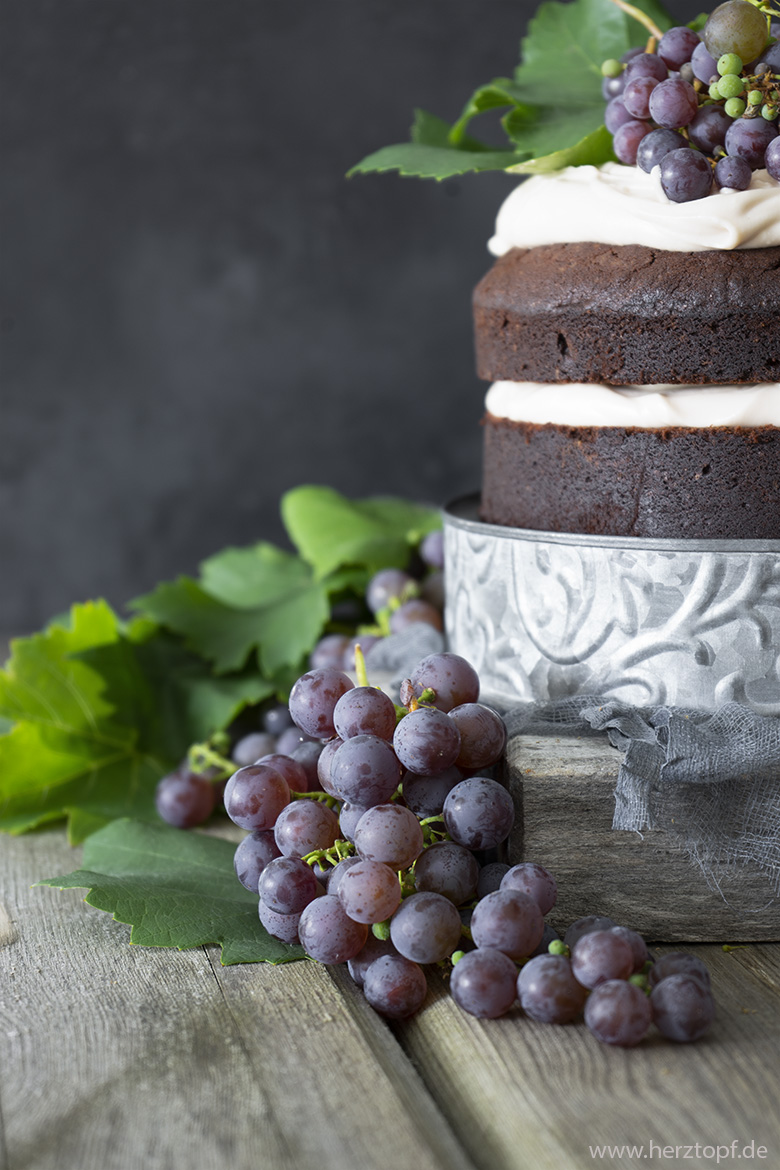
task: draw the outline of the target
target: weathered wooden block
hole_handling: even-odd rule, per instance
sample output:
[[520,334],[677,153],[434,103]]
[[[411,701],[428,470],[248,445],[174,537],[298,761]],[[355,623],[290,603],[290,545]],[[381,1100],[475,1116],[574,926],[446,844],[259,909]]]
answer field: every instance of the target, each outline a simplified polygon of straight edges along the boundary
[[[774,896],[768,879],[725,864],[716,874],[717,889],[709,885],[701,869],[690,860],[668,833],[659,830],[640,833],[613,830],[614,792],[621,756],[604,738],[542,737],[520,735],[509,739],[503,777],[514,797],[517,811],[515,826],[508,842],[508,861],[537,861],[551,871],[560,886],[557,906],[549,916],[554,925],[566,928],[574,919],[591,914],[605,914],[656,942],[780,941],[780,899]],[[745,912],[745,907],[764,907],[756,912]]]

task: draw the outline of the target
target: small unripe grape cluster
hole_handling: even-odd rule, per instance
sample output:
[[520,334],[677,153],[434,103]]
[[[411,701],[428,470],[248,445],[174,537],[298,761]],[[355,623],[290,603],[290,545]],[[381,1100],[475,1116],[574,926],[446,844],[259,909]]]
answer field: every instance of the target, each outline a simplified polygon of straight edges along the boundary
[[744,191],[750,184],[753,170],[765,167],[772,178],[780,182],[780,138],[777,125],[780,101],[780,24],[768,25],[766,16],[747,0],[726,0],[708,18],[701,36],[685,26],[670,28],[660,39],[654,52],[632,49],[620,59],[604,62],[602,90],[607,103],[605,125],[613,136],[613,147],[618,161],[650,172],[658,165],[662,188],[671,202],[687,202],[708,196],[716,185]]

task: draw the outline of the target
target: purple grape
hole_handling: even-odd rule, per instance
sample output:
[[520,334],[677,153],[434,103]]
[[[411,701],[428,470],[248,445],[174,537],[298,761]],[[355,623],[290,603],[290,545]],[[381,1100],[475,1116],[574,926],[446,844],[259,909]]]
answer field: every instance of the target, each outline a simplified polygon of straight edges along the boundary
[[536,957],[537,955],[548,954],[550,943],[554,941],[561,942],[559,933],[549,924],[545,923],[544,933],[540,942],[534,952],[532,952],[532,957]]
[[392,1019],[405,1019],[415,1014],[422,1006],[427,994],[427,983],[424,973],[418,964],[397,954],[379,957],[367,967],[363,981],[363,991],[367,1001],[378,1013]]
[[263,727],[266,732],[274,737],[278,737],[287,729],[293,725],[287,704],[280,704],[267,710],[263,716]]
[[270,935],[288,944],[297,944],[299,940],[299,928],[301,913],[287,915],[281,915],[271,909],[260,899],[258,909],[260,921]]
[[416,590],[416,584],[411,576],[402,570],[389,568],[381,570],[372,577],[367,587],[366,594],[366,600],[368,607],[374,615],[387,608],[391,602],[402,600],[412,592]]
[[622,96],[617,96],[608,103],[605,113],[605,124],[608,131],[613,135],[619,127],[633,120],[632,116],[627,110],[623,101]]
[[339,815],[339,824],[341,837],[353,843],[356,829],[359,822],[368,810],[364,806],[344,803],[341,808]]
[[454,765],[460,750],[460,735],[456,726],[446,714],[434,707],[420,707],[402,718],[396,727],[393,739],[393,748],[400,763],[410,771],[423,775],[435,775],[443,772]]
[[268,733],[264,732],[255,732],[244,736],[234,745],[231,755],[231,760],[240,766],[246,766],[259,761],[261,757],[268,755],[276,751],[276,738]]
[[317,760],[317,772],[318,786],[324,791],[333,796],[337,795],[331,784],[330,775],[333,757],[342,744],[342,740],[337,737],[326,742]]
[[214,783],[206,777],[197,774],[185,769],[171,773],[160,780],[156,788],[155,797],[155,804],[159,817],[168,824],[178,828],[187,829],[201,824],[207,820],[214,810],[217,795]]
[[704,84],[709,85],[713,80],[719,77],[716,60],[709,54],[704,43],[700,41],[694,50],[691,57],[691,63],[695,77]]
[[388,802],[398,787],[401,775],[399,763],[391,745],[385,740],[369,734],[359,734],[345,741],[330,760],[329,784],[339,799],[368,808]]
[[619,161],[627,165],[635,165],[640,142],[651,129],[650,123],[641,121],[633,120],[620,126],[616,131],[613,137],[613,147],[615,154]]
[[488,895],[477,903],[471,919],[472,938],[478,947],[492,947],[502,951],[517,961],[525,958],[533,952],[540,942],[544,932],[544,922],[537,903],[525,894],[515,891],[502,889]]
[[309,659],[309,666],[311,670],[326,668],[334,668],[341,671],[344,654],[350,640],[348,635],[340,634],[330,634],[320,639],[311,652]]
[[423,850],[423,833],[419,822],[411,811],[397,804],[380,804],[367,810],[359,820],[354,832],[354,845],[363,859],[383,862],[396,871],[408,868]]
[[444,569],[444,534],[441,528],[427,534],[421,543],[419,550],[420,556],[425,564],[435,569]]
[[[306,790],[307,775],[301,763],[291,756],[276,752],[256,760],[257,765],[266,765],[282,776],[287,783],[291,792],[300,792]],[[299,745],[294,750],[298,750]]]
[[501,862],[491,862],[481,868],[479,874],[476,895],[478,900],[499,889],[503,878],[510,868],[508,864]]
[[415,889],[420,892],[430,891],[440,894],[449,899],[454,905],[458,906],[473,899],[475,895],[479,876],[479,866],[473,854],[467,849],[451,841],[444,841],[433,844],[422,851],[415,865],[414,875]]
[[420,819],[436,816],[442,812],[445,799],[454,786],[463,779],[461,772],[454,766],[435,776],[421,775],[407,771],[402,776],[403,797],[407,806]]
[[443,622],[441,614],[438,609],[425,600],[419,598],[415,598],[405,602],[391,613],[389,625],[391,633],[399,633],[413,625],[419,623],[429,625],[441,632],[443,628]]
[[352,959],[348,960],[348,971],[350,976],[359,988],[363,986],[366,972],[369,966],[377,959],[384,956],[398,954],[390,940],[377,939],[370,931],[366,941],[360,952]]
[[[725,156],[716,163],[714,171],[714,177],[719,186],[741,191],[747,190],[750,185],[752,177],[752,170],[745,159],[734,156]],[[767,148],[767,158],[769,155],[769,148]]]
[[300,916],[298,935],[301,944],[309,956],[324,964],[333,964],[346,962],[356,956],[365,944],[368,933],[368,927],[349,918],[337,897],[327,894],[309,903]]
[[766,149],[765,156],[765,166],[770,176],[780,183],[780,137],[776,137],[769,144]]
[[315,898],[317,891],[317,880],[311,868],[304,862],[297,858],[281,856],[268,862],[260,875],[258,892],[261,899],[270,909],[279,914],[286,915],[299,913]]
[[628,82],[622,96],[623,103],[628,114],[635,119],[646,119],[649,115],[649,102],[652,92],[660,83],[657,79],[651,76],[637,76]]
[[406,958],[421,964],[435,963],[447,957],[454,951],[460,940],[462,930],[460,916],[455,906],[442,895],[431,892],[422,892],[406,897],[390,922],[391,939],[398,952]]
[[621,95],[626,83],[625,72],[621,72],[617,77],[604,77],[602,80],[602,95],[606,102],[610,102],[615,98]]
[[293,790],[299,792],[306,792],[317,791],[319,787],[318,768],[318,761],[324,747],[323,742],[307,742],[300,745],[292,753],[291,760],[299,765],[304,774],[304,786]]
[[684,26],[675,26],[665,32],[658,44],[657,53],[667,67],[674,70],[679,70],[683,64],[690,61],[695,50],[702,43],[697,33]]
[[362,860],[345,872],[338,883],[337,895],[347,915],[356,921],[368,924],[383,922],[395,913],[401,901],[401,888],[397,873],[384,863]]
[[461,656],[448,652],[432,654],[421,660],[410,677],[414,693],[418,698],[425,689],[431,689],[434,693],[433,705],[441,711],[448,712],[454,708],[463,704],[477,702],[479,695],[479,679],[477,673],[468,661]]
[[688,134],[691,144],[701,150],[704,154],[713,155],[717,147],[722,146],[725,141],[726,133],[734,120],[719,105],[702,106],[688,127]]
[[636,163],[645,173],[650,173],[655,165],[659,165],[663,157],[673,150],[687,146],[686,139],[676,131],[667,129],[657,129],[651,131],[642,138],[637,151]]
[[522,968],[517,978],[517,993],[524,1011],[531,1018],[543,1023],[565,1024],[576,1018],[582,1012],[588,992],[575,978],[570,960],[562,955],[541,954],[529,960]]
[[698,95],[691,84],[679,78],[669,78],[656,86],[649,97],[649,110],[651,118],[662,128],[677,129],[690,123],[698,112]]
[[503,786],[489,778],[473,777],[462,781],[453,788],[446,798],[443,809],[443,816],[447,831],[453,840],[467,848],[474,850],[491,848],[500,844],[508,837],[514,822],[514,806],[511,796]]
[[517,974],[515,965],[507,955],[494,948],[484,948],[472,951],[462,956],[453,968],[450,980],[450,990],[453,998],[461,1009],[479,1018],[497,1018],[507,1013],[512,1007],[517,997],[516,981]]
[[590,932],[580,939],[572,950],[571,960],[573,973],[578,981],[585,987],[592,989],[604,982],[618,979],[627,980],[634,971],[634,954],[631,944],[625,939],[611,930]]
[[328,880],[328,893],[333,896],[338,896],[338,891],[342,880],[348,870],[361,863],[361,859],[356,856],[350,856],[339,861],[331,870]]
[[[760,57],[760,61],[767,65],[772,73],[776,75],[780,72],[780,43],[776,42],[763,50]],[[772,34],[777,36],[778,34]]]
[[303,857],[316,850],[330,848],[339,836],[339,821],[334,812],[325,805],[306,799],[300,799],[289,805],[280,813],[274,828],[276,842],[283,855],[287,857]]
[[506,743],[506,727],[500,715],[490,707],[476,703],[466,703],[453,708],[449,713],[449,718],[457,726],[461,740],[460,749],[455,765],[464,770],[480,770],[490,766],[498,761],[502,754]]
[[259,878],[265,867],[271,860],[282,856],[276,844],[272,830],[261,830],[249,834],[237,847],[234,856],[234,868],[239,881],[246,888],[257,894]]
[[715,1003],[711,993],[698,978],[680,973],[666,977],[653,988],[650,999],[653,1020],[662,1035],[676,1042],[688,1042],[696,1040],[708,1030],[715,1016]]
[[572,951],[581,937],[588,933],[598,930],[608,930],[617,925],[611,917],[591,915],[578,919],[569,927],[564,936],[564,943]]
[[671,952],[658,959],[650,970],[648,976],[651,987],[653,987],[670,976],[681,974],[698,979],[706,989],[710,989],[711,982],[709,971],[704,963],[697,956],[683,952]]
[[610,927],[610,932],[615,934],[624,939],[630,946],[632,950],[634,960],[633,973],[641,972],[650,959],[648,949],[642,937],[637,932],[621,926]]
[[266,764],[256,764],[238,770],[228,781],[224,795],[225,810],[232,821],[246,830],[266,830],[274,827],[279,816],[289,805],[290,791],[288,784],[277,770]]
[[305,742],[319,742],[318,737],[308,735],[295,726],[290,726],[282,731],[277,740],[276,749],[276,754],[287,756]]
[[333,722],[333,712],[338,699],[348,690],[353,688],[353,682],[343,671],[330,667],[307,672],[296,681],[290,694],[289,705],[291,715],[296,725],[307,734],[320,739],[332,737],[335,733]]
[[706,197],[711,191],[713,178],[711,165],[705,156],[687,147],[672,151],[662,159],[660,164],[662,189],[669,200],[678,203],[688,202]]
[[557,885],[551,874],[543,867],[536,863],[527,862],[518,864],[509,869],[501,882],[500,889],[508,889],[517,890],[531,897],[538,905],[542,915],[546,915],[555,905],[557,898]]
[[622,980],[612,980],[603,983],[592,991],[585,1004],[585,1024],[601,1043],[625,1047],[635,1046],[644,1038],[651,1024],[652,1015],[649,998],[639,987]]
[[766,152],[769,145],[778,135],[776,125],[761,118],[750,119],[740,118],[734,121],[727,131],[724,145],[728,155],[743,158],[754,170],[764,166]]
[[668,78],[668,69],[660,57],[655,54],[640,52],[632,57],[627,64],[625,72],[627,80],[626,85],[631,80],[640,76],[652,76],[660,82]]
[[356,736],[366,734],[390,741],[393,737],[396,724],[396,715],[395,706],[389,696],[373,687],[367,686],[360,686],[346,692],[338,701],[334,710],[333,720],[336,733],[344,741]]
[[432,605],[439,611],[443,611],[445,607],[445,579],[443,571],[439,570],[434,570],[427,575],[421,583],[421,595],[422,599]]

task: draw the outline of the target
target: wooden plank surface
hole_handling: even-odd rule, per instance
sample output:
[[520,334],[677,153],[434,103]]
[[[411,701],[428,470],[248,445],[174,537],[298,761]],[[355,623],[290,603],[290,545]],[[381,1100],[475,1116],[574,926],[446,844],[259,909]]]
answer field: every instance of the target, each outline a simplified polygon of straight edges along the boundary
[[661,831],[613,831],[614,793],[621,756],[604,737],[552,737],[514,736],[507,746],[506,779],[519,813],[508,845],[510,861],[528,860],[542,863],[555,875],[559,886],[559,902],[551,919],[567,924],[587,914],[602,913],[633,927],[649,939],[664,941],[780,940],[780,899],[775,895],[768,877],[723,864],[716,875],[719,888],[711,888],[697,865],[689,860],[676,840]]

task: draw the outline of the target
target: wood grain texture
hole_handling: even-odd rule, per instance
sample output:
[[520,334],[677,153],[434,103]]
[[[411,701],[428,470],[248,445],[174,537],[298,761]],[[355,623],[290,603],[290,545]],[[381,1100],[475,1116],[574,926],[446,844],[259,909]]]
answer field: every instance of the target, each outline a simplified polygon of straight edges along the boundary
[[325,968],[307,961],[276,969],[262,964],[221,970],[215,949],[182,952],[129,946],[129,928],[81,902],[77,892],[29,887],[38,878],[73,868],[77,860],[58,831],[0,840],[0,886],[19,938],[0,952],[0,1094],[7,1170],[247,1170],[273,1166],[275,1170],[343,1170],[346,1150],[358,1165],[385,1170],[411,1164],[430,1170],[469,1170],[469,1164],[383,1020],[354,1010],[354,1001],[340,994]]
[[[510,861],[531,860],[543,864],[557,877],[560,899],[551,919],[565,928],[578,917],[594,913],[606,914],[636,929],[647,938],[662,941],[735,941],[780,939],[780,901],[773,893],[768,878],[723,865],[717,878],[722,893],[709,887],[702,872],[663,831],[634,832],[613,830],[614,792],[621,756],[601,738],[515,736],[507,745],[505,778],[515,800],[518,815],[508,846]],[[740,913],[741,906],[765,906],[758,913]]]
[[[437,1099],[448,1112],[462,1142],[480,1170],[580,1170],[594,1165],[589,1147],[603,1145],[650,1145],[730,1145],[733,1140],[766,1145],[770,1155],[763,1165],[780,1165],[780,1119],[777,1108],[777,1086],[780,1081],[780,992],[750,970],[753,948],[727,955],[718,947],[699,947],[694,949],[710,966],[719,1015],[710,1033],[694,1045],[677,1045],[653,1033],[636,1049],[622,1050],[600,1045],[581,1023],[565,1026],[540,1025],[524,1017],[518,1007],[498,1021],[480,1021],[458,1010],[441,979],[434,977],[430,1006],[417,1018],[398,1026],[399,1037]],[[642,1164],[625,1156],[599,1159],[595,1164],[627,1167]],[[668,1163],[707,1166],[706,1159]]]

